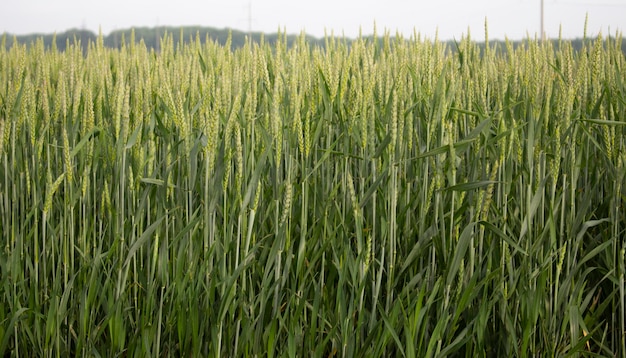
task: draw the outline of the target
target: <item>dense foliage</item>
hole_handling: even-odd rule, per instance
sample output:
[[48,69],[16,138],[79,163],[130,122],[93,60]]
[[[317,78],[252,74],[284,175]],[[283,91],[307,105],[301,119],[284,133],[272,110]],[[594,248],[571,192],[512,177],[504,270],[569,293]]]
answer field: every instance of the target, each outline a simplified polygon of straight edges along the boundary
[[290,48],[285,41],[249,43],[238,49],[212,42],[175,43],[166,34],[158,53],[133,40],[118,49],[106,48],[100,36],[84,53],[80,45],[71,45],[62,53],[39,42],[0,49],[0,355],[53,356],[301,356],[546,356],[579,355],[624,356],[626,349],[624,281],[626,238],[626,63],[620,39],[587,39],[579,52],[566,41],[555,43],[529,39],[519,46],[480,47],[467,36],[454,47],[416,35],[410,39],[386,36],[350,42],[328,37],[324,48],[310,44],[303,36]]

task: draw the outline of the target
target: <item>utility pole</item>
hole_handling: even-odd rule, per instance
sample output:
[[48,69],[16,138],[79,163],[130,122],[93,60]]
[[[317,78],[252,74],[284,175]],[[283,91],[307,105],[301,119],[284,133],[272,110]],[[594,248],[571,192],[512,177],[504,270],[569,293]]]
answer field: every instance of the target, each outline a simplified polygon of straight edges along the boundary
[[248,7],[247,12],[248,12],[247,16],[248,34],[248,39],[251,43],[253,41],[252,38],[252,24],[254,19],[252,13],[252,1],[250,0],[248,2]]
[[251,38],[252,26],[252,14],[251,1],[249,1],[248,4],[248,34],[249,38]]

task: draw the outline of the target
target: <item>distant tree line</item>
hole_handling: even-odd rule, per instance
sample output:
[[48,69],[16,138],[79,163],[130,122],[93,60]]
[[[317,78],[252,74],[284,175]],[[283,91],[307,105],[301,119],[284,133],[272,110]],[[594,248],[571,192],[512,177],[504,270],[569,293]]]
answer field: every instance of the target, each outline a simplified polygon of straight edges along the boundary
[[[288,46],[292,44],[300,35],[287,35],[278,33],[266,34],[259,32],[250,33],[231,29],[220,29],[209,27],[188,26],[184,27],[162,27],[139,27],[113,31],[107,35],[102,35],[104,45],[111,48],[120,48],[123,43],[127,44],[134,38],[135,42],[143,41],[147,48],[159,50],[161,40],[166,33],[173,41],[175,47],[181,40],[186,43],[199,38],[201,42],[214,41],[222,45],[226,44],[230,37],[231,48],[241,48],[249,39],[256,42],[263,41],[271,44],[276,42],[279,36],[286,38]],[[59,51],[64,51],[68,45],[79,43],[85,52],[90,43],[96,41],[99,35],[88,30],[72,29],[62,33],[50,34],[12,35],[7,33],[0,35],[6,48],[10,48],[16,42],[28,45],[33,44],[38,40],[42,38],[46,49],[54,45]],[[323,46],[325,40],[306,35],[307,41]]]
[[[181,40],[186,43],[194,40],[198,37],[201,42],[212,41],[225,45],[229,40],[233,49],[241,47],[249,40],[256,42],[264,41],[271,44],[275,43],[279,37],[285,37],[288,47],[300,36],[293,34],[289,35],[278,33],[266,34],[259,32],[247,32],[231,29],[219,29],[211,27],[190,26],[180,27],[173,27],[161,26],[159,27],[140,27],[118,30],[114,31],[107,35],[101,35],[105,46],[113,48],[120,48],[124,42],[128,44],[133,38],[135,42],[143,41],[147,48],[159,51],[162,38],[165,34],[172,39],[175,47]],[[60,51],[64,51],[68,45],[80,43],[85,53],[90,43],[95,42],[99,35],[88,30],[76,29],[71,29],[65,32],[56,34],[44,34],[12,35],[7,33],[0,35],[2,43],[7,49],[11,47],[15,41],[20,44],[32,45],[39,39],[42,39],[46,48],[54,46]],[[578,39],[569,40],[575,52],[583,47],[584,41],[590,41],[595,39]],[[306,37],[310,44],[325,47],[325,39],[320,39],[307,35]],[[490,48],[496,48],[505,49],[505,41],[490,41]],[[447,47],[451,52],[456,52],[456,42],[452,40],[447,42]],[[622,51],[626,55],[626,39],[621,39]],[[528,40],[512,41],[514,47],[521,45]],[[560,40],[552,38],[553,45],[558,48]],[[346,43],[350,45],[351,39],[345,38]],[[484,49],[484,41],[479,46]]]

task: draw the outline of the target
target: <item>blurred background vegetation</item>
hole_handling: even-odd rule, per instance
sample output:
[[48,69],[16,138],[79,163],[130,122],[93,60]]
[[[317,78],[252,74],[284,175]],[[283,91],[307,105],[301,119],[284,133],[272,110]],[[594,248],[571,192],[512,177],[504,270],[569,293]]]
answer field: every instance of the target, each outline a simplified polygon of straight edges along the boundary
[[[102,34],[104,46],[119,49],[124,42],[128,42],[132,37],[137,42],[143,41],[148,49],[159,51],[160,47],[160,39],[166,34],[171,35],[175,46],[181,41],[188,43],[198,37],[201,43],[212,41],[224,46],[230,38],[232,49],[241,48],[245,43],[247,38],[251,38],[255,42],[259,42],[262,37],[265,43],[275,44],[279,36],[284,36],[289,48],[296,41],[299,35],[295,34],[286,35],[278,33],[267,34],[259,32],[248,32],[225,28],[221,29],[211,27],[191,26],[178,27],[161,26],[157,27],[142,27],[123,29],[113,31],[107,35]],[[85,52],[90,42],[95,42],[99,35],[89,30],[77,29],[71,29],[62,33],[50,34],[41,34],[15,35],[8,33],[2,34],[4,45],[7,49],[16,41],[22,44],[33,44],[37,39],[42,38],[47,49],[54,44],[59,51],[64,51],[69,44],[80,43]],[[583,46],[584,38],[567,40],[575,51],[579,51]],[[325,46],[324,39],[306,35],[307,42],[312,45]],[[497,40],[491,40],[490,46],[505,46],[505,41]],[[448,40],[447,45],[448,49],[456,50],[455,40]],[[622,51],[626,54],[626,39],[622,39]],[[527,40],[512,41],[514,48]],[[553,44],[558,48],[559,39],[552,39]],[[345,41],[349,44],[353,40],[346,37]],[[484,40],[482,46],[479,42],[479,46],[484,47]]]

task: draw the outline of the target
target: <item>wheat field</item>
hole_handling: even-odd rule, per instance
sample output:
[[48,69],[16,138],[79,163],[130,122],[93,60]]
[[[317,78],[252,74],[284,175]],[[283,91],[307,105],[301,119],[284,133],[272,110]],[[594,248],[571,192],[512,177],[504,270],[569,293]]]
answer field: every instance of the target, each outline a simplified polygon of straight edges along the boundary
[[158,53],[131,36],[117,49],[104,47],[101,38],[83,51],[80,43],[69,43],[64,52],[39,42],[0,47],[0,356],[216,356],[263,356],[550,357],[625,356],[626,144],[626,61],[619,36],[585,38],[583,49],[575,51],[567,40],[552,43],[530,38],[519,44],[490,45],[487,31],[481,45],[467,34],[453,46],[415,34],[409,38],[384,32],[381,36],[361,37],[352,41],[328,35],[325,46],[311,46],[303,35],[293,45],[250,42],[238,49],[189,35],[191,41],[175,45],[166,33]]

